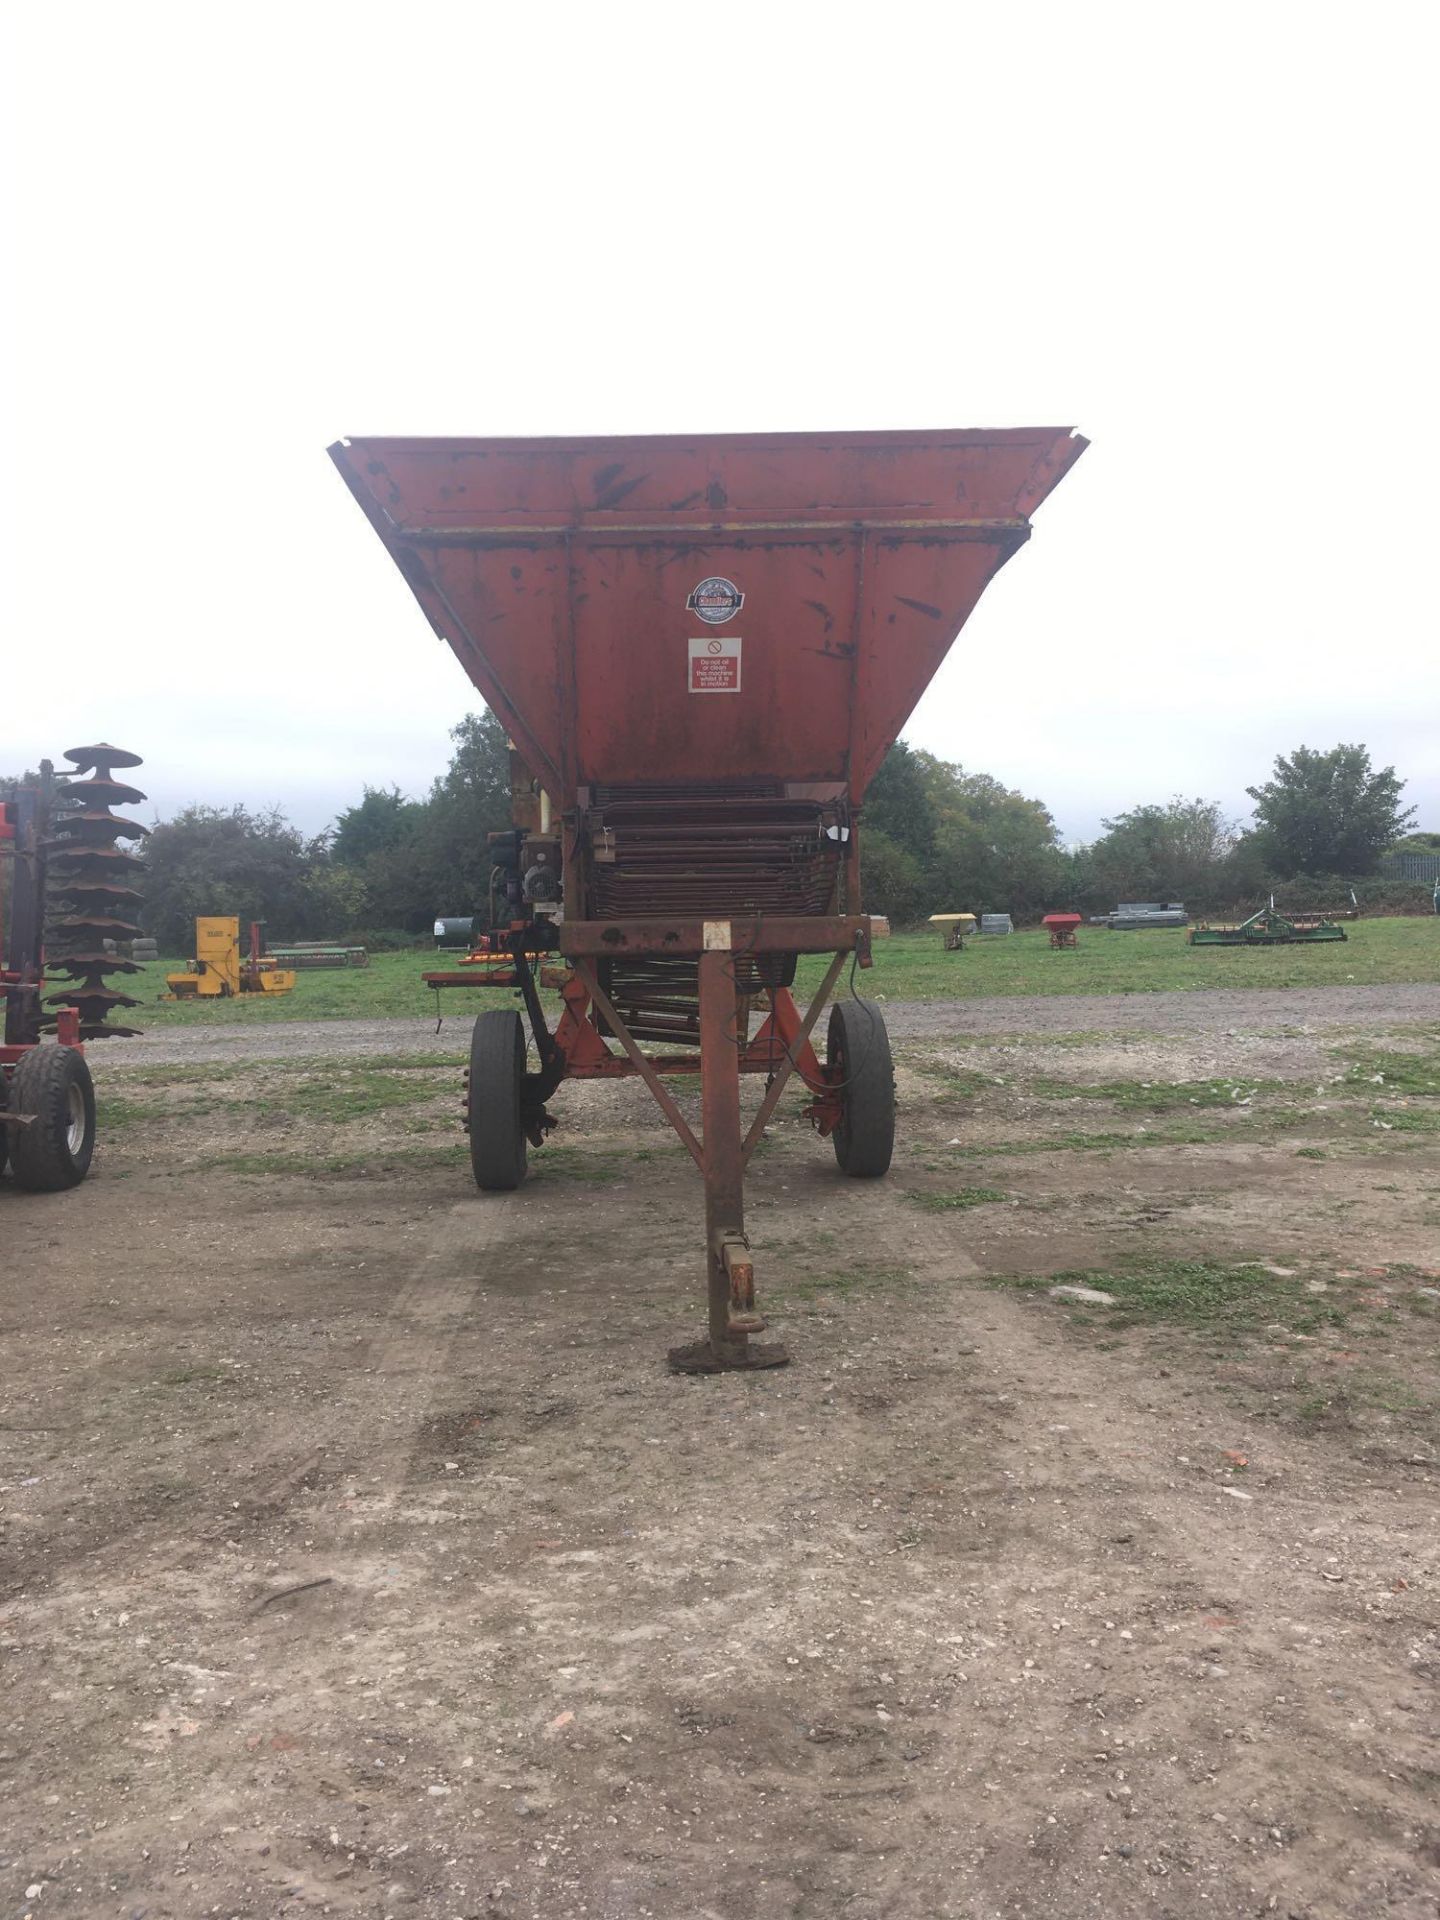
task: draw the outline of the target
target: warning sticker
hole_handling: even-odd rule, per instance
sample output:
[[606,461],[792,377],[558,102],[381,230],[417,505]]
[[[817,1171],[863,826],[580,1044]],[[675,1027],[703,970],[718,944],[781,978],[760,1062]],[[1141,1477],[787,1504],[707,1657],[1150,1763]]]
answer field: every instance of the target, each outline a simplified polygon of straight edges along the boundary
[[738,693],[741,689],[741,639],[737,636],[712,635],[701,638],[692,638],[689,642],[689,692],[694,693]]

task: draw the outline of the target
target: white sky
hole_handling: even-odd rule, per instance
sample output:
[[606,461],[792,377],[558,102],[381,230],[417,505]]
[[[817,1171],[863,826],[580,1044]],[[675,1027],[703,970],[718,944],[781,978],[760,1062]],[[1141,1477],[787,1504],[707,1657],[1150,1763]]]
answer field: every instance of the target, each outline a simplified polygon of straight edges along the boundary
[[1077,424],[1094,444],[1037,517],[1033,540],[992,586],[907,731],[909,739],[1043,798],[1071,837],[1093,834],[1102,815],[1182,790],[1241,812],[1277,750],[1358,739],[1407,778],[1424,826],[1440,828],[1440,660],[1434,597],[1437,433],[1435,9],[1416,5],[882,5],[370,4],[369,0],[52,5],[14,0],[4,11],[5,259],[0,771],[102,736],[145,754],[142,782],[162,814],[191,799],[277,803],[315,830],[370,782],[421,791],[448,756],[447,729],[475,700],[324,455],[342,433],[490,434]]

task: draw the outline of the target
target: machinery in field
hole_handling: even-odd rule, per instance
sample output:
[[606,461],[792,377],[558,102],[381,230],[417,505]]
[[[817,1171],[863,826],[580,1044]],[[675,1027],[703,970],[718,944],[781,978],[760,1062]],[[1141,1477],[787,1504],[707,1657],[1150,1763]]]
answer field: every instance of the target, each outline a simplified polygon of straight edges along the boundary
[[[849,994],[830,1008],[823,1059],[812,1036],[841,974],[871,965],[872,922],[862,908],[859,828],[865,789],[991,578],[1029,537],[1031,517],[1087,444],[1067,428],[1038,430],[529,440],[344,439],[330,455],[430,620],[507,731],[537,792],[497,860],[503,898],[489,978],[518,992],[525,1008],[482,1011],[472,1034],[467,1121],[474,1178],[484,1190],[514,1189],[555,1121],[547,1104],[567,1079],[641,1077],[700,1170],[705,1194],[708,1337],[669,1356],[686,1372],[773,1365],[784,1349],[763,1344],[743,1195],[744,1170],[792,1075],[805,1086],[808,1116],[851,1177],[882,1176],[891,1162],[896,1108],[889,1042],[879,1008]],[[802,1014],[791,991],[801,954],[829,956],[820,984]],[[671,1082],[699,1077],[699,1134],[672,1095]],[[766,1081],[757,1111],[742,1121],[739,1084],[746,1073]],[[537,972],[558,988],[564,1010],[552,1030],[537,990]]]
[[1277,912],[1272,895],[1269,905],[1235,926],[1210,926],[1202,922],[1191,930],[1188,941],[1192,946],[1209,947],[1263,946],[1343,942],[1348,938],[1344,928],[1326,915],[1288,916]]
[[0,803],[0,993],[5,1013],[0,1073],[0,1170],[8,1159],[18,1184],[33,1191],[58,1191],[81,1182],[91,1166],[97,1132],[94,1085],[84,1050],[86,1043],[136,1031],[109,1023],[113,1009],[138,1005],[137,999],[106,984],[106,975],[137,973],[140,965],[116,952],[116,943],[138,932],[130,917],[141,895],[130,883],[139,862],[116,841],[141,837],[146,829],[110,811],[113,804],[139,802],[145,794],[113,778],[113,769],[140,765],[139,756],[103,743],[66,752],[75,772],[59,782],[50,762]]
[[941,934],[943,951],[963,952],[966,938],[974,935],[977,925],[976,917],[972,912],[934,914],[928,917],[928,923],[938,928]]
[[295,970],[278,967],[273,957],[265,951],[262,924],[253,920],[249,925],[248,948],[242,950],[238,916],[201,916],[195,922],[195,957],[184,972],[166,974],[167,998],[178,1001],[257,994],[280,994],[292,991],[296,982]]
[[332,941],[299,941],[285,944],[267,944],[265,956],[277,966],[294,971],[365,968],[369,963],[368,949],[363,945]]
[[1127,931],[1162,929],[1184,929],[1189,923],[1189,916],[1183,903],[1170,901],[1120,903],[1111,913],[1092,917],[1090,924],[1107,927],[1112,930]]

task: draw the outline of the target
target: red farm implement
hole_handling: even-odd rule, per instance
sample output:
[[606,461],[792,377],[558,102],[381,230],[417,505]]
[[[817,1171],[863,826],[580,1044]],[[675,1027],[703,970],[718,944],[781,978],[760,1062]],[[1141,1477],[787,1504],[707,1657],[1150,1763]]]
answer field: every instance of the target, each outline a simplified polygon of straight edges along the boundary
[[[137,932],[128,916],[140,895],[129,883],[138,862],[115,841],[144,834],[145,829],[110,812],[113,802],[139,802],[145,795],[113,778],[113,768],[140,765],[139,757],[104,743],[67,752],[76,771],[59,782],[49,761],[0,801],[0,997],[5,1011],[0,1058],[0,1169],[8,1159],[18,1185],[33,1190],[57,1190],[76,1185],[90,1169],[97,1122],[93,1084],[84,1053],[85,1042],[133,1031],[108,1024],[112,1010],[137,1004],[131,996],[106,985],[106,975],[140,970],[118,952],[117,942]],[[52,948],[47,953],[47,910],[59,909],[49,923]]]
[[[429,619],[507,730],[526,771],[514,829],[494,849],[503,897],[483,970],[490,983],[519,989],[530,1028],[509,1008],[481,1013],[473,1033],[467,1118],[475,1177],[484,1189],[514,1189],[553,1121],[545,1105],[565,1079],[641,1077],[700,1169],[705,1191],[708,1337],[670,1357],[689,1372],[776,1363],[784,1350],[763,1345],[743,1199],[744,1169],[792,1075],[806,1088],[809,1116],[850,1176],[883,1175],[892,1157],[895,1100],[889,1043],[878,1008],[851,996],[831,1006],[822,1059],[815,1026],[847,962],[869,967],[872,924],[861,908],[859,817],[866,788],[992,576],[1029,537],[1030,518],[1086,445],[1068,429],[556,440],[342,440],[330,452]],[[803,1014],[791,991],[799,954],[831,955],[822,983]],[[693,1130],[666,1082],[699,1075],[701,1132]],[[742,1120],[739,1082],[746,1073],[767,1079],[758,1111]],[[558,986],[564,1010],[551,1031],[536,982]]]

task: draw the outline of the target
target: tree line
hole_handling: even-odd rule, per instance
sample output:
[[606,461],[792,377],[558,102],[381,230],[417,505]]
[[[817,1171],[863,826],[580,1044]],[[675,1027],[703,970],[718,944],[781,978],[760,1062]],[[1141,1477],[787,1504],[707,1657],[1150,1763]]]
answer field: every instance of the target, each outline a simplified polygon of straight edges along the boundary
[[[1372,903],[1427,908],[1429,889],[1376,880],[1384,854],[1400,846],[1440,852],[1440,834],[1408,832],[1415,816],[1393,767],[1373,768],[1365,746],[1301,747],[1276,759],[1268,779],[1247,790],[1255,813],[1243,827],[1212,800],[1179,798],[1136,806],[1102,823],[1103,831],[1089,844],[1065,846],[1046,805],[993,779],[901,742],[892,748],[866,799],[862,820],[866,907],[904,926],[939,911],[1001,911],[1029,921],[1054,908],[1103,913],[1122,900],[1177,899],[1199,914],[1251,909],[1273,891],[1294,908],[1341,904],[1353,885]],[[188,952],[197,915],[218,913],[265,920],[273,938],[353,937],[381,947],[424,935],[437,914],[465,914],[483,907],[489,876],[488,834],[509,825],[510,775],[506,735],[492,715],[482,711],[455,727],[450,763],[420,800],[369,785],[323,834],[306,837],[279,812],[195,804],[155,826],[144,846],[144,923],[166,951]]]
[[1102,822],[1103,832],[1089,843],[1064,847],[1044,803],[902,742],[893,747],[865,800],[863,854],[868,907],[904,925],[935,911],[1008,911],[1021,920],[1066,907],[1099,914],[1126,900],[1177,900],[1202,915],[1253,906],[1274,891],[1298,908],[1345,904],[1351,887],[1365,887],[1373,901],[1393,892],[1396,904],[1429,905],[1418,887],[1387,889],[1375,883],[1384,855],[1398,846],[1440,844],[1440,834],[1406,834],[1416,811],[1401,804],[1404,783],[1392,767],[1374,769],[1365,746],[1342,744],[1321,752],[1304,746],[1276,758],[1269,779],[1246,790],[1255,810],[1248,826],[1229,818],[1219,802],[1181,797],[1135,807]]

